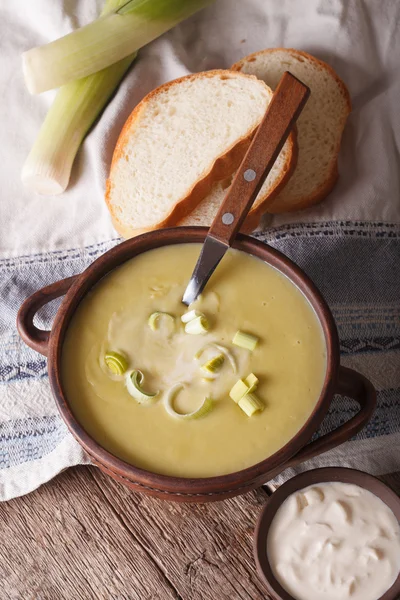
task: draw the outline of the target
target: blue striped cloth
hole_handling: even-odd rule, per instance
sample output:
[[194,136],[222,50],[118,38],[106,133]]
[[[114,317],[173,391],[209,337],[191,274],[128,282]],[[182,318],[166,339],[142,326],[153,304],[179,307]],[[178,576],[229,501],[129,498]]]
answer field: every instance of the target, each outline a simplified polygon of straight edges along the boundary
[[[296,470],[322,465],[339,464],[364,469],[376,474],[400,470],[400,256],[400,225],[384,223],[339,222],[287,225],[256,233],[256,237],[276,248],[296,262],[317,284],[331,308],[339,330],[342,364],[356,369],[371,379],[378,392],[378,407],[370,423],[351,441]],[[57,413],[50,393],[45,358],[28,348],[19,338],[15,325],[17,310],[27,296],[47,284],[80,272],[99,256],[120,241],[116,239],[88,247],[0,260],[0,294],[2,305],[0,316],[0,500],[29,492],[67,467],[86,461],[85,455],[70,435]],[[352,400],[337,397],[320,429],[322,434],[347,420],[355,409]],[[36,323],[39,327],[49,329],[60,301],[54,301],[39,312]],[[291,470],[274,481],[278,483],[295,471]]]

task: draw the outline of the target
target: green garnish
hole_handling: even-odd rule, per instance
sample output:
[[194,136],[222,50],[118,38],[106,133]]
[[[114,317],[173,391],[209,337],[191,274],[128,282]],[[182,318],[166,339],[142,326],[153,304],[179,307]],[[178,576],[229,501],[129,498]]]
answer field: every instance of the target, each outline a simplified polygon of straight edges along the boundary
[[212,358],[202,365],[201,368],[206,374],[207,375],[211,373],[212,374],[216,373],[222,366],[225,360],[224,354],[220,354]]
[[154,393],[146,392],[142,386],[144,382],[144,376],[142,372],[138,370],[133,370],[126,374],[126,385],[128,393],[136,400],[141,404],[148,404],[152,402],[159,393],[158,391]]
[[181,320],[185,325],[185,332],[191,334],[195,335],[202,334],[206,333],[209,329],[209,323],[207,319],[204,314],[195,310],[192,310],[181,316]]
[[236,403],[238,403],[241,398],[248,393],[249,389],[249,386],[241,379],[239,379],[232,388],[229,393],[230,398]]
[[245,412],[247,416],[251,417],[255,413],[264,409],[264,405],[261,401],[256,395],[252,393],[248,393],[241,398],[238,403],[239,407]]
[[128,361],[126,357],[121,353],[113,351],[106,352],[104,357],[104,361],[108,369],[115,375],[123,375],[128,367]]
[[206,397],[200,407],[194,411],[190,413],[178,413],[173,407],[173,403],[177,394],[185,387],[182,383],[178,383],[169,390],[166,395],[164,401],[166,410],[172,417],[177,418],[184,420],[192,420],[200,418],[204,416],[213,409],[213,401],[211,397]]
[[230,391],[229,395],[237,404],[244,395],[252,393],[257,387],[258,383],[258,378],[251,372],[247,377],[243,379],[239,379]]
[[190,311],[185,313],[181,316],[181,320],[183,323],[187,323],[196,318],[201,316],[205,316],[200,312],[196,310],[192,310]]
[[160,321],[164,321],[168,327],[172,330],[174,328],[175,320],[173,316],[168,313],[162,312],[156,312],[152,313],[148,319],[148,324],[151,330],[156,332],[160,327]]
[[256,348],[258,341],[257,337],[247,333],[241,332],[243,331],[238,330],[234,336],[232,342],[235,345],[241,347],[250,351],[252,351]]
[[186,323],[185,328],[185,332],[189,334],[195,335],[204,334],[209,330],[209,323],[207,319],[203,314],[193,319]]
[[253,392],[257,387],[258,383],[258,379],[252,372],[244,379],[239,379],[230,391],[229,395],[249,417],[258,411],[263,410],[264,405]]
[[250,373],[244,380],[245,384],[249,387],[248,388],[247,394],[248,393],[254,392],[257,387],[259,381],[257,377],[252,373]]
[[195,359],[199,359],[202,356],[203,352],[209,348],[214,348],[224,355],[229,361],[231,365],[233,372],[235,373],[237,372],[237,368],[235,360],[233,356],[229,350],[223,346],[214,342],[210,342],[198,351],[195,355]]

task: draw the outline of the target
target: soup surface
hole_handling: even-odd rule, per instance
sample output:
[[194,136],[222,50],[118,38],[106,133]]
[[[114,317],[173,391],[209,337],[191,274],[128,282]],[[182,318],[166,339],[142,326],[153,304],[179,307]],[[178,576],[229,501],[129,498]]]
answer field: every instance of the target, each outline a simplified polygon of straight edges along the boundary
[[[274,453],[293,437],[309,417],[320,395],[326,370],[326,350],[322,331],[314,311],[301,293],[287,278],[260,260],[237,250],[229,250],[211,278],[202,295],[189,308],[202,312],[210,324],[206,334],[187,334],[180,317],[188,311],[181,299],[200,251],[200,244],[181,244],[152,250],[127,262],[99,282],[80,304],[68,328],[62,353],[62,380],[73,412],[88,433],[113,454],[136,466],[161,474],[195,478],[228,474],[256,464]],[[145,377],[141,384],[145,391],[160,392],[148,405],[139,403],[127,392],[126,375],[114,377],[104,363],[104,353],[111,350],[123,353],[131,369],[139,369]],[[264,408],[249,416],[229,397],[233,384],[252,373],[259,379],[256,393]],[[178,383],[183,384],[171,403],[176,412],[184,414],[197,410],[207,396],[213,400],[210,412],[197,419],[183,419],[170,414],[165,405],[168,393]],[[201,365],[215,357],[213,341],[225,349],[223,365],[212,375],[213,381],[206,379]],[[231,344],[237,330],[256,336],[259,342],[253,351]],[[156,311],[168,313],[175,319],[159,318],[155,331],[148,325],[149,316]],[[199,359],[194,356],[205,347]]]

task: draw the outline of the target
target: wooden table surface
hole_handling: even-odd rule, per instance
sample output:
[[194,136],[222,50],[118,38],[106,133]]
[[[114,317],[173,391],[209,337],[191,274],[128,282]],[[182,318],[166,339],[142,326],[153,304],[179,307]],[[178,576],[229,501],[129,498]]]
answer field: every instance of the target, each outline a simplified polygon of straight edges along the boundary
[[[78,467],[65,472],[30,495],[0,504],[0,600],[122,600],[169,599],[186,600],[260,600],[268,597],[256,573],[252,552],[252,535],[257,518],[267,498],[267,492],[261,489],[233,499],[201,505],[169,503],[139,495],[114,482],[94,467]],[[400,494],[400,473],[382,478]]]

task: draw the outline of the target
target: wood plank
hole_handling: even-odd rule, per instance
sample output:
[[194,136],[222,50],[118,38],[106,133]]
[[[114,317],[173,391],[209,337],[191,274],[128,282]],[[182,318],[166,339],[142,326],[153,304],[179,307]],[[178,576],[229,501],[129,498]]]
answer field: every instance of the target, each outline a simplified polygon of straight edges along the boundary
[[0,504],[0,579],[3,585],[0,594],[2,599],[44,600],[127,599],[131,600],[158,599],[162,600],[179,599],[179,595],[152,558],[128,531],[93,480],[87,468],[77,468],[64,473],[51,482],[30,495]]
[[[256,574],[252,550],[253,532],[256,521],[267,499],[265,491],[260,489],[243,496],[228,500],[201,505],[191,505],[168,503],[141,495],[134,494],[113,481],[107,481],[99,470],[90,472],[108,500],[118,511],[124,523],[174,585],[182,598],[190,600],[206,600],[218,598],[237,599],[259,599],[268,597]],[[388,482],[400,492],[400,478],[393,474]],[[141,519],[136,519],[139,510]]]
[[[2,583],[1,598],[16,600],[144,600],[148,599],[177,600],[259,600],[268,598],[256,574],[252,553],[253,529],[258,516],[267,499],[262,489],[231,500],[203,505],[189,505],[168,503],[133,493],[103,475],[95,468],[80,467],[68,471],[30,495],[0,505],[0,579]],[[400,473],[382,478],[400,494]]]
[[267,497],[266,493],[261,489],[233,499],[201,505],[170,503],[130,492],[119,484],[109,480],[99,471],[91,470],[91,474],[106,498],[118,513],[127,528],[173,584],[183,600],[260,600],[268,597],[256,574],[252,548],[254,526]]

